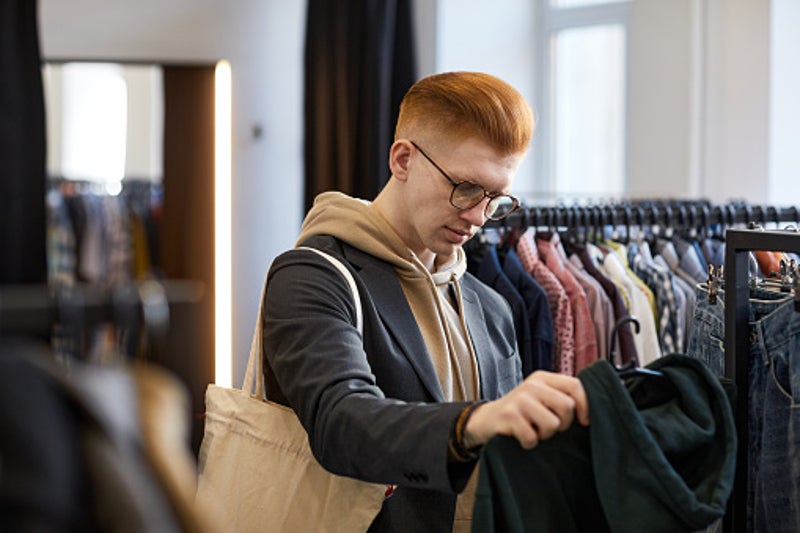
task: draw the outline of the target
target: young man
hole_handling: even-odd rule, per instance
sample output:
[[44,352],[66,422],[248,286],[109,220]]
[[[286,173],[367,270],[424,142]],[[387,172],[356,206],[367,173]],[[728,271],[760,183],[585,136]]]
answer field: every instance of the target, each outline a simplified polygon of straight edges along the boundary
[[369,531],[449,531],[470,526],[472,488],[464,490],[475,468],[480,447],[496,434],[511,435],[527,449],[578,422],[588,425],[588,405],[580,381],[565,375],[537,371],[522,382],[510,307],[502,297],[467,273],[463,246],[489,218],[502,218],[518,205],[509,193],[515,173],[527,150],[534,127],[530,106],[514,88],[491,75],[455,71],[419,80],[403,98],[389,161],[392,177],[372,203],[335,193],[321,193],[304,221],[298,244],[318,248],[340,258],[356,277],[364,316],[363,339],[356,328],[351,292],[339,271],[312,251],[293,250],[278,256],[270,269],[264,307],[265,372],[270,399],[292,406],[308,433],[311,447],[320,464],[331,472],[373,482],[399,486],[387,500]]

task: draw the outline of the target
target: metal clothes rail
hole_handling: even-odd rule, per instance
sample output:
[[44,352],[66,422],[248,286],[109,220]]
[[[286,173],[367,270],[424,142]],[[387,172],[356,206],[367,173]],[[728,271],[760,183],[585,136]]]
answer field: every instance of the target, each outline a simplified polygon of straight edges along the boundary
[[193,280],[170,280],[164,281],[148,280],[139,282],[122,283],[111,287],[97,284],[84,284],[56,287],[46,284],[29,284],[0,286],[0,334],[16,334],[31,335],[43,339],[52,339],[56,327],[60,328],[59,337],[66,335],[73,339],[75,352],[82,355],[84,344],[83,335],[94,326],[111,323],[120,330],[129,332],[126,351],[134,354],[138,345],[138,332],[143,332],[148,340],[148,350],[162,351],[169,334],[171,310],[180,306],[197,304],[203,298],[204,284]]
[[726,247],[725,252],[725,376],[734,380],[737,388],[734,410],[738,439],[736,472],[733,492],[724,523],[724,531],[736,533],[745,532],[747,524],[746,494],[748,437],[749,377],[748,373],[749,345],[749,252],[760,250],[800,253],[800,233],[783,230],[762,231],[758,230],[730,229],[725,234]]

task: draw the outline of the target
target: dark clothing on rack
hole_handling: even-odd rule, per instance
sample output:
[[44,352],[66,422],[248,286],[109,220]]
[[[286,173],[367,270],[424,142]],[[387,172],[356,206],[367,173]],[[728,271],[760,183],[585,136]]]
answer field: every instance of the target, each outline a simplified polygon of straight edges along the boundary
[[[794,310],[793,296],[783,292],[753,289],[751,293],[748,335],[750,342],[748,349],[749,368],[742,370],[749,373],[748,407],[747,478],[747,531],[794,532],[800,530],[800,494],[797,482],[800,478],[800,464],[795,459],[800,451],[800,419],[796,408],[800,394],[796,385],[800,373],[793,361],[800,352],[800,314]],[[719,375],[723,373],[725,358],[724,342],[725,334],[725,291],[718,291],[716,304],[709,303],[707,285],[698,288],[698,304],[695,311],[695,324],[687,351],[688,355],[699,360]]]
[[661,371],[665,378],[635,377],[624,383],[608,361],[599,361],[578,373],[589,399],[592,423],[586,427],[575,424],[568,430],[540,443],[534,450],[523,450],[513,438],[496,436],[482,450],[473,522],[473,532],[499,532],[550,531],[569,532],[592,531],[668,533],[700,530],[724,514],[733,483],[736,453],[736,436],[730,399],[720,382],[701,362],[683,355],[668,355],[651,364],[650,368]]
[[[586,248],[575,246],[572,251],[577,255],[586,270],[592,277],[598,281],[610,299],[612,303],[614,311],[614,318],[617,323],[628,316],[628,310],[616,285],[601,272],[596,267]],[[617,338],[612,340],[618,348],[621,359],[620,364],[628,363],[630,361],[638,362],[638,358],[633,334],[628,323],[623,323],[617,330]]]
[[496,247],[492,245],[485,245],[482,257],[478,260],[474,258],[469,270],[475,274],[477,278],[494,289],[508,301],[512,311],[519,355],[521,360],[523,377],[529,374],[538,367],[533,353],[532,332],[526,303],[516,286],[503,270]]
[[518,291],[524,301],[531,332],[531,354],[533,362],[533,369],[553,370],[554,334],[554,325],[546,293],[530,273],[526,272],[514,250],[507,250],[503,262],[503,270]]

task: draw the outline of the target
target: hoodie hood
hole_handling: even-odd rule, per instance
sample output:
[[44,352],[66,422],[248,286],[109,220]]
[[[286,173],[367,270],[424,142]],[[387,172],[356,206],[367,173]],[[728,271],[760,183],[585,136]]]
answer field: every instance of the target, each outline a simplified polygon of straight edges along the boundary
[[417,256],[406,245],[388,222],[370,202],[353,198],[339,192],[328,192],[318,195],[302,226],[297,245],[314,235],[329,235],[393,266],[409,305],[418,325],[437,373],[443,396],[446,400],[458,400],[477,399],[479,387],[477,365],[461,309],[462,305],[458,281],[466,271],[466,254],[459,248],[455,256],[446,264],[439,266],[437,272],[431,274]]
[[683,355],[673,354],[659,359],[647,367],[663,374],[663,378],[635,377],[623,386],[616,372],[606,360],[595,363],[579,374],[589,399],[591,417],[590,432],[593,466],[599,498],[612,531],[665,531],[700,530],[723,515],[733,486],[737,441],[730,399],[719,381],[700,361]]
[[[417,257],[406,245],[385,218],[368,201],[354,198],[339,192],[325,192],[317,196],[303,223],[297,245],[313,235],[330,235],[362,251],[391,264],[401,277],[427,277],[427,271]],[[460,278],[466,270],[466,256],[459,248],[456,260],[440,268],[439,272],[446,271]]]

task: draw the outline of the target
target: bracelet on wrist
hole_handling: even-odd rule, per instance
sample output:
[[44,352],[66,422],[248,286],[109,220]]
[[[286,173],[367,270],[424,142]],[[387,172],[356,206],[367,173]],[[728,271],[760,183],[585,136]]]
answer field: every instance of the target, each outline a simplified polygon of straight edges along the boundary
[[480,453],[481,445],[468,447],[464,441],[464,432],[466,425],[474,410],[485,402],[479,401],[471,404],[464,408],[456,419],[449,443],[450,452],[454,459],[460,462],[467,462],[476,459]]

